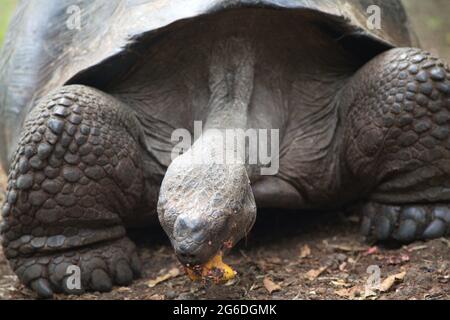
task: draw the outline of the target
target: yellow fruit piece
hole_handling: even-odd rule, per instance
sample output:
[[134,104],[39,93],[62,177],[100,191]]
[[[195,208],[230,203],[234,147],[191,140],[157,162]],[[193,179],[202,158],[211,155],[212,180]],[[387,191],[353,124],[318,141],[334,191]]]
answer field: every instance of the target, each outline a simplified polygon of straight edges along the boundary
[[196,266],[192,268],[187,267],[186,270],[187,274],[191,280],[195,281],[206,280],[211,280],[216,283],[223,283],[228,281],[232,279],[236,276],[236,272],[229,266],[222,261],[222,253],[221,252],[205,264],[201,266]]

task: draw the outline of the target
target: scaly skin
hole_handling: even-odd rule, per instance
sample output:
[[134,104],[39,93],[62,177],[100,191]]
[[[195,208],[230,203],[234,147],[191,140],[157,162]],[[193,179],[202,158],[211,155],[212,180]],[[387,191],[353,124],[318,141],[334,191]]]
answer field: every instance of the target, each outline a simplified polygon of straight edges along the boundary
[[139,145],[139,132],[133,114],[115,99],[97,90],[82,86],[66,86],[51,94],[32,110],[24,126],[21,138],[9,171],[7,197],[3,210],[4,223],[2,227],[3,243],[6,256],[21,281],[30,286],[42,297],[50,297],[55,290],[70,293],[64,281],[69,264],[81,267],[82,290],[109,291],[113,284],[128,285],[139,273],[140,265],[134,244],[128,239],[122,222],[123,218],[133,214],[133,210],[140,200],[144,186]]
[[345,163],[354,178],[368,188],[370,195],[368,204],[361,209],[364,216],[363,233],[371,240],[394,240],[402,242],[410,242],[414,240],[440,237],[450,233],[450,139],[449,134],[450,112],[450,70],[442,61],[419,49],[399,48],[383,53],[364,66],[354,77],[343,97],[348,106],[343,109],[345,120],[344,146],[345,150]]

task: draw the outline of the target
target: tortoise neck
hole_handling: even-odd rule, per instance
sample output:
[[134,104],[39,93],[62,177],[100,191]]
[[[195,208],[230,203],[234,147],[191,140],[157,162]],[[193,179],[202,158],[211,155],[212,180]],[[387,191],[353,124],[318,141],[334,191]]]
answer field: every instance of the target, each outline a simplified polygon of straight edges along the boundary
[[204,127],[205,131],[209,129],[216,129],[245,128],[247,125],[248,112],[253,93],[254,85],[254,70],[255,58],[253,48],[249,39],[232,37],[218,42],[214,45],[211,57],[209,73],[209,82],[210,98],[208,104],[209,113]]

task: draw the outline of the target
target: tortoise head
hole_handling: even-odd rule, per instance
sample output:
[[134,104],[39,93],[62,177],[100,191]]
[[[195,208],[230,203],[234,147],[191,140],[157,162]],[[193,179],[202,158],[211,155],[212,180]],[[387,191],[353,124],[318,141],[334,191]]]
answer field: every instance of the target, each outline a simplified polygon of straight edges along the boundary
[[170,239],[179,260],[187,266],[203,265],[220,251],[227,251],[250,231],[256,218],[256,205],[245,165],[236,163],[229,164],[205,163],[200,164],[192,160],[192,149],[186,153],[176,158],[169,167],[161,186],[158,204],[158,213],[160,222]]

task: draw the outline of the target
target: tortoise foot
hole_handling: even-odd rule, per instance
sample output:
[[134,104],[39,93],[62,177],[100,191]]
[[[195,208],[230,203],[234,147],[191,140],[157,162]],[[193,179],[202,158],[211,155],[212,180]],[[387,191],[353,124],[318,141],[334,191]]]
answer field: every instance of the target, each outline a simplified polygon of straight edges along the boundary
[[139,277],[141,268],[140,260],[136,252],[135,245],[126,237],[112,242],[74,251],[61,252],[53,255],[14,259],[12,263],[20,280],[31,288],[41,298],[52,298],[54,293],[81,294],[87,291],[111,292],[113,285],[125,286],[131,284],[134,278]]
[[375,203],[367,203],[362,210],[363,217],[361,229],[362,233],[368,241],[394,241],[402,243],[409,243],[418,240],[422,240],[438,238],[450,234],[450,205],[446,204],[415,204],[401,206],[387,205]]

